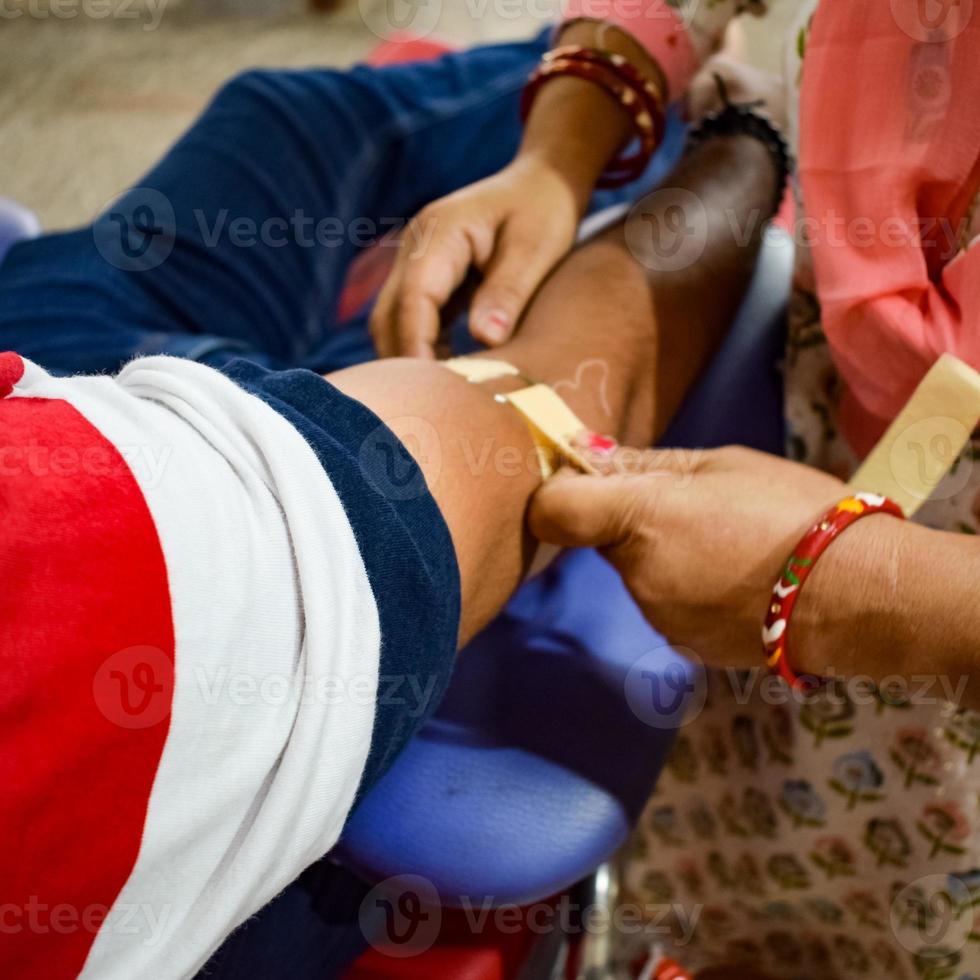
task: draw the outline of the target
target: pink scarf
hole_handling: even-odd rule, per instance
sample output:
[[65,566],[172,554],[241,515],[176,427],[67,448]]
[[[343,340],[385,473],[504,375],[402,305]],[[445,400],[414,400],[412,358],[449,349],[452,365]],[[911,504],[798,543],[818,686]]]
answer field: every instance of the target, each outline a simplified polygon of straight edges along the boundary
[[939,354],[949,351],[980,369],[980,245],[952,260],[967,212],[980,183],[980,10],[967,0],[822,0],[814,17],[803,64],[799,172],[825,332],[846,387],[840,418],[843,433],[861,455],[867,452]]

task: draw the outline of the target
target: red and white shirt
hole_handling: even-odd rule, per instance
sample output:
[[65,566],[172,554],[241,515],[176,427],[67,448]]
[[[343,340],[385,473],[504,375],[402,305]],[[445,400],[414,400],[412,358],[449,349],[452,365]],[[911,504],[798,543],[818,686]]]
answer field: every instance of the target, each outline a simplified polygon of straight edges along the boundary
[[132,361],[118,376],[57,377],[10,353],[0,355],[0,711],[0,976],[185,976],[194,974],[230,931],[265,904],[335,843],[356,800],[385,769],[427,714],[416,705],[378,705],[379,681],[392,673],[417,675],[433,709],[446,683],[455,648],[459,598],[457,571],[449,533],[411,458],[372,413],[308,371],[273,372],[239,361],[223,371],[167,356]]

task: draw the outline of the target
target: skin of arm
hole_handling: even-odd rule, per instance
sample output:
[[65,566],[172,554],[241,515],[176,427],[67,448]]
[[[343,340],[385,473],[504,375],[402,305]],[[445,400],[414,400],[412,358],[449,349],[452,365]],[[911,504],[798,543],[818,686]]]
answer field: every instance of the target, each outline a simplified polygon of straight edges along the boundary
[[[541,88],[527,120],[517,159],[549,168],[566,181],[580,215],[584,212],[596,182],[608,162],[631,137],[630,117],[620,105],[594,83],[569,77],[554,79]],[[586,47],[600,47],[625,57],[665,90],[663,74],[652,56],[627,33],[617,27],[589,22],[576,22],[565,27],[555,39],[555,46],[574,44]]]
[[[529,514],[531,530],[542,540],[564,546],[597,546],[619,572],[649,621],[671,642],[691,649],[710,667],[762,668],[764,660],[761,630],[773,585],[802,535],[828,508],[848,494],[844,484],[835,477],[793,462],[739,446],[702,452],[693,472],[681,473],[661,454],[626,452],[598,461],[603,476],[568,476],[548,482],[533,499]],[[975,589],[980,577],[980,542],[974,537],[937,531],[884,515],[873,515],[854,524],[825,550],[805,584],[794,612],[788,645],[789,661],[798,673],[900,682],[902,692],[921,703],[926,698],[980,709],[980,636]]]
[[[980,581],[980,540],[973,536],[933,530],[910,522],[876,516],[857,523],[836,541],[818,562],[799,601],[796,652],[801,669],[818,673],[832,669],[844,675],[869,674],[877,681],[894,676],[939,679],[950,693],[962,689],[962,705],[980,710],[980,620],[976,586]],[[939,688],[931,684],[930,694],[940,694]]]
[[[532,378],[558,387],[563,398],[588,428],[645,446],[665,426],[686,389],[721,338],[742,295],[757,254],[760,233],[739,244],[734,229],[745,228],[748,214],[765,209],[773,194],[775,175],[766,150],[750,137],[716,139],[696,148],[665,183],[698,197],[710,218],[699,259],[683,271],[657,269],[656,257],[627,239],[628,227],[617,225],[572,253],[545,283],[530,307],[519,335],[490,356],[509,361]],[[428,360],[391,358],[328,375],[332,384],[370,407],[400,436],[419,464],[453,535],[462,583],[461,643],[466,641],[497,613],[525,575],[534,546],[525,529],[526,504],[542,481],[527,426],[515,410],[494,400],[492,392],[520,386],[508,381],[475,386]],[[649,198],[650,214],[656,217],[675,200],[661,191]]]
[[[379,355],[433,358],[442,311],[474,267],[484,279],[472,296],[469,320],[472,334],[484,344],[499,345],[513,333],[532,296],[552,268],[571,249],[577,227],[603,168],[631,137],[630,115],[610,96],[589,81],[569,77],[552,79],[541,88],[528,117],[519,149],[511,163],[500,172],[427,205],[412,221],[418,232],[433,230],[424,254],[403,247],[372,314],[370,328]],[[628,33],[611,25],[583,22],[568,24],[555,43],[603,47],[626,58],[656,81],[662,77],[654,59]]]

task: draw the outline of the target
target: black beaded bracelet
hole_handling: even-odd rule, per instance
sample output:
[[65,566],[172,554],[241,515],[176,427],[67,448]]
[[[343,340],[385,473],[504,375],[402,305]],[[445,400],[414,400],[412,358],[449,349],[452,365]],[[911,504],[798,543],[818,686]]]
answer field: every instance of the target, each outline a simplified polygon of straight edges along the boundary
[[787,144],[779,129],[770,121],[755,110],[764,104],[763,100],[750,103],[734,103],[729,100],[726,86],[721,76],[714,74],[714,78],[724,107],[708,114],[695,126],[690,129],[687,137],[686,148],[691,149],[714,137],[743,135],[752,137],[762,143],[768,151],[776,168],[777,174],[776,190],[770,217],[777,213],[782,203],[786,182],[791,172],[791,159]]

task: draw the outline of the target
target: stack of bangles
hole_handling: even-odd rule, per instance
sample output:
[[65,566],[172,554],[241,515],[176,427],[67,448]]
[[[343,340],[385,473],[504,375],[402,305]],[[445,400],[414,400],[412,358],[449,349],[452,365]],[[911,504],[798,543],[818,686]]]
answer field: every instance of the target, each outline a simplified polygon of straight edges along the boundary
[[666,123],[664,94],[655,82],[647,78],[622,55],[595,48],[566,44],[549,51],[529,78],[521,98],[521,116],[525,122],[541,86],[550,79],[563,76],[575,77],[597,84],[629,113],[639,148],[631,154],[619,156],[611,162],[597,182],[597,186],[606,188],[623,186],[642,175],[663,138]]

